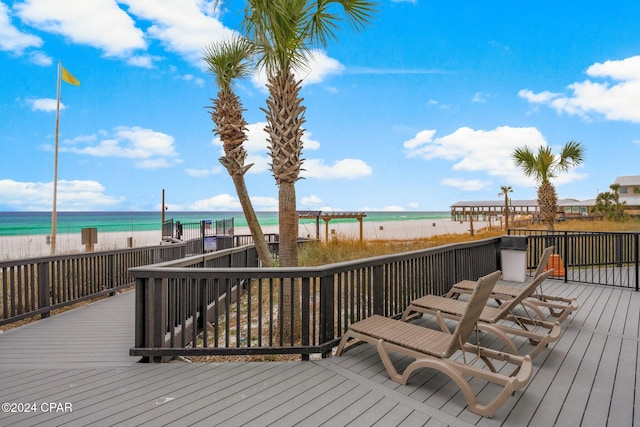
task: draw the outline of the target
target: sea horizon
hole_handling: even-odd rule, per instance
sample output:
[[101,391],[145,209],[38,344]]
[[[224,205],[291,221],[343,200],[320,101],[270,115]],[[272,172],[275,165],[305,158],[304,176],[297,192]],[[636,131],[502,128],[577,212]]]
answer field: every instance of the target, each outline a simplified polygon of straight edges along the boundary
[[[99,232],[148,231],[161,230],[162,220],[162,213],[157,211],[58,211],[56,230],[57,234],[72,233],[79,233],[82,228],[97,228]],[[0,216],[0,236],[43,235],[51,234],[51,212],[41,211],[1,211]],[[170,211],[165,213],[165,221],[172,219],[183,223],[229,219],[233,219],[235,227],[246,227],[247,223],[242,211]],[[363,221],[368,222],[419,220],[430,219],[450,219],[450,212],[445,211],[335,211],[338,212],[364,212],[365,216]],[[256,215],[262,227],[278,225],[278,211],[257,211]],[[306,224],[315,223],[315,219],[306,218],[300,220],[300,224]],[[333,219],[332,223],[358,221],[355,219]]]

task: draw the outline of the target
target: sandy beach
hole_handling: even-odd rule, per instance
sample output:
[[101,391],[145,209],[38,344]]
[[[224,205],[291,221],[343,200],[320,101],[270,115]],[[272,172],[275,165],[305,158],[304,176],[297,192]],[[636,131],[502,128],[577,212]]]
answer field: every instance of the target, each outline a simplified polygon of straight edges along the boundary
[[[460,234],[469,232],[469,222],[462,223],[445,219],[432,219],[430,220],[411,220],[401,221],[363,222],[363,238],[368,240],[381,239],[410,239],[430,237],[435,235]],[[25,235],[23,236],[0,236],[0,261],[14,259],[48,256],[50,252],[50,246],[47,242],[47,235]],[[161,231],[107,232],[98,233],[98,241],[94,246],[94,251],[103,251],[133,247],[140,247],[158,245],[161,241]],[[80,232],[76,234],[62,233],[57,235],[57,254],[64,254],[86,252],[86,247],[82,245]],[[345,222],[329,221],[328,231],[330,238],[345,238],[358,239],[360,235],[360,227],[358,222]],[[300,223],[299,228],[299,236],[316,238],[316,223]],[[326,227],[324,221],[320,221],[319,232],[319,237],[323,242],[326,238]],[[235,235],[249,234],[249,229],[245,227],[236,227]],[[278,226],[272,226],[263,228],[265,233],[278,233]],[[475,223],[476,230],[486,226],[482,223]]]

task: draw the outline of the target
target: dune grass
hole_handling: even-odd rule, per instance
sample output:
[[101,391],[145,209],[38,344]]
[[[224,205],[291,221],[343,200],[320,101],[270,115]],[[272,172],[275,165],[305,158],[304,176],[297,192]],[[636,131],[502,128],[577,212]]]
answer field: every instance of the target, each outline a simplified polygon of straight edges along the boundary
[[503,229],[495,228],[476,231],[473,237],[469,233],[440,235],[428,238],[412,239],[380,239],[359,241],[359,239],[338,236],[326,243],[322,242],[305,243],[299,252],[299,266],[315,266],[397,253],[430,248],[447,244],[464,242],[499,236],[505,233]]
[[[327,243],[317,242],[304,245],[299,252],[299,265],[304,266],[315,266],[389,254],[429,248],[447,244],[464,242],[499,236],[506,234],[504,230],[498,227],[494,227],[490,229],[485,228],[475,232],[473,237],[469,233],[440,235],[429,238],[392,240],[361,240],[338,236]],[[604,220],[594,221],[572,220],[555,223],[555,231],[631,232],[640,232],[640,219],[634,219],[623,222],[617,222]],[[545,225],[528,225],[525,229],[546,229]]]

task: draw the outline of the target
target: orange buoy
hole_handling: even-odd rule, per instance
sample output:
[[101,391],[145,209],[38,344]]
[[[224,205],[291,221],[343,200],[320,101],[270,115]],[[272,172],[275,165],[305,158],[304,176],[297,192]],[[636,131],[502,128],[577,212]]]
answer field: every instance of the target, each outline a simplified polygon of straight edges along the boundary
[[565,271],[562,259],[559,254],[552,254],[548,260],[547,266],[545,270],[553,269],[554,271],[552,277],[565,277]]

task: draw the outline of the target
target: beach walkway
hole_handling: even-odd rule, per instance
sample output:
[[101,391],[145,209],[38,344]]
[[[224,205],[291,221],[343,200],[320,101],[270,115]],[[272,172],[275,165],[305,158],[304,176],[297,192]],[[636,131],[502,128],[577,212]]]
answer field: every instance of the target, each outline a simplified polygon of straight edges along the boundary
[[[543,352],[534,363],[534,375],[528,386],[514,395],[492,419],[482,418],[466,410],[464,400],[456,388],[440,374],[424,369],[411,378],[406,387],[389,380],[373,346],[360,346],[342,356],[304,362],[258,362],[144,364],[127,354],[133,343],[134,293],[128,292],[42,320],[0,333],[0,402],[15,403],[14,408],[24,413],[0,412],[0,425],[24,426],[39,425],[270,425],[364,425],[491,426],[510,425],[605,426],[636,425],[640,396],[634,391],[640,386],[637,365],[640,336],[640,293],[620,288],[548,281],[547,292],[578,298],[581,307],[564,322],[562,338]],[[486,384],[479,380],[474,386],[484,391]]]

